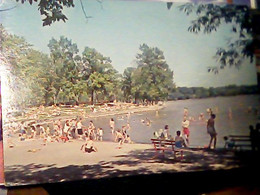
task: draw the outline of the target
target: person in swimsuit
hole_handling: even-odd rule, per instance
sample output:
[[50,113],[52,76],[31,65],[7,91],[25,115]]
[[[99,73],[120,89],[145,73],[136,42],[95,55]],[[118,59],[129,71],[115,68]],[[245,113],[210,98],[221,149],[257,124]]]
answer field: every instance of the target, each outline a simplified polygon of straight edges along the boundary
[[211,148],[212,142],[214,139],[214,143],[213,145],[215,150],[216,146],[217,138],[217,134],[215,128],[215,120],[216,116],[215,114],[211,114],[211,116],[207,123],[207,131],[211,138],[209,144],[208,148]]
[[187,143],[188,144],[189,144],[189,140],[190,132],[189,127],[190,123],[186,116],[185,115],[182,122],[182,126],[183,130],[182,131],[185,138],[185,140]]

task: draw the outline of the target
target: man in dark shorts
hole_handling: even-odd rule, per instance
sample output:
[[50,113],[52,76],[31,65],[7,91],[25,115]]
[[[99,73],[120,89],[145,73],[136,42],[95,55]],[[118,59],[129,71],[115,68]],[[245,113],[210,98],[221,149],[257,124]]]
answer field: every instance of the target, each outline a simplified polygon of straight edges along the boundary
[[209,144],[208,148],[211,148],[212,142],[214,139],[214,149],[216,148],[217,136],[217,134],[215,128],[215,120],[216,116],[215,114],[211,114],[211,116],[207,123],[207,131],[211,138]]

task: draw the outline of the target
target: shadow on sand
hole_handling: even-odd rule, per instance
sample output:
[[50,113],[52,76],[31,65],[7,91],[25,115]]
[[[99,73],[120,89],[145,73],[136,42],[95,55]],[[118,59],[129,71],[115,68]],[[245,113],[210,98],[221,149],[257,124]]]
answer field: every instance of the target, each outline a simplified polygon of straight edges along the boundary
[[19,165],[7,166],[5,168],[5,179],[8,185],[22,185],[42,183],[52,183],[77,180],[86,179],[95,179],[106,178],[123,177],[139,175],[148,175],[162,173],[169,173],[192,172],[218,170],[230,169],[235,168],[241,168],[246,166],[250,166],[250,162],[255,164],[259,163],[259,159],[255,160],[250,152],[237,154],[230,151],[220,150],[190,149],[184,150],[184,158],[182,161],[173,158],[172,154],[168,153],[164,156],[159,156],[155,157],[155,152],[151,148],[143,151],[132,151],[124,155],[117,156],[119,160],[109,161],[100,161],[99,163],[91,165],[71,165],[64,167],[59,167],[55,164],[48,165],[42,164],[36,164],[32,163],[24,166]]

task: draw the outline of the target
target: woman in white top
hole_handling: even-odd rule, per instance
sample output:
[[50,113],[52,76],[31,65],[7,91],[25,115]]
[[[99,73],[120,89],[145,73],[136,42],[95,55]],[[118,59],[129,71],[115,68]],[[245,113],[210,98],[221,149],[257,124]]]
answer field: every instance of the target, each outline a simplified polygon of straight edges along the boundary
[[69,120],[66,120],[63,130],[63,131],[65,135],[66,136],[67,136],[70,129],[70,125]]
[[189,126],[190,124],[189,119],[188,121],[185,115],[182,122],[182,125],[183,131],[182,131],[184,136],[187,143],[188,145],[189,143],[189,139],[190,133]]

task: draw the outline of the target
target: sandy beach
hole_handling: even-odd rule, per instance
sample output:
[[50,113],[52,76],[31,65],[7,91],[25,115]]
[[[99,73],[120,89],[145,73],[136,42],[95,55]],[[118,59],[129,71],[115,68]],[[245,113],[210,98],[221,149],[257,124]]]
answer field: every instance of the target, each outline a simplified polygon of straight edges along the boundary
[[121,177],[135,175],[154,174],[166,172],[182,172],[230,169],[242,167],[241,159],[235,156],[233,151],[215,150],[208,150],[200,148],[196,148],[184,149],[184,158],[181,162],[179,158],[174,159],[171,151],[164,156],[155,156],[155,152],[152,144],[123,144],[122,149],[117,148],[118,144],[113,142],[95,142],[98,152],[84,153],[79,149],[84,141],[75,140],[72,142],[63,143],[53,142],[43,146],[41,140],[31,140],[29,141],[17,142],[16,146],[12,148],[7,148],[3,151],[8,158],[5,158],[5,176],[7,186],[57,182],[85,179],[93,179],[115,177]]

